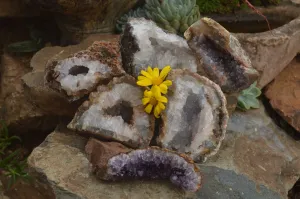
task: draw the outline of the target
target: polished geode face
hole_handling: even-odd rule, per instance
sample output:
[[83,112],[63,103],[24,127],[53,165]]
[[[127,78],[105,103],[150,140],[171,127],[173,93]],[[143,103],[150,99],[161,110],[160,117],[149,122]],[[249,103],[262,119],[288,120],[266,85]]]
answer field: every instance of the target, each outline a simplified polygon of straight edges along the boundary
[[131,152],[127,154],[122,154],[115,156],[109,160],[107,167],[107,177],[112,180],[129,179],[169,179],[174,184],[188,191],[195,191],[200,188],[201,181],[201,177],[195,169],[194,165],[182,157],[172,152],[169,152],[156,149],[145,149],[141,150],[136,150]]

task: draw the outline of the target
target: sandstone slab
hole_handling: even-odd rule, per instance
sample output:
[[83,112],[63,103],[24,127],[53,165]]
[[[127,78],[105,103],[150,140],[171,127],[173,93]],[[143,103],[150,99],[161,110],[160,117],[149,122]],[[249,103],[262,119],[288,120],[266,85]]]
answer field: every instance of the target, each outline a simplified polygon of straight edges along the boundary
[[282,117],[292,126],[298,131],[300,132],[300,74],[300,61],[297,61],[297,59],[294,59],[275,79],[271,84],[267,86],[265,93],[266,97],[268,98],[271,105],[279,114]]

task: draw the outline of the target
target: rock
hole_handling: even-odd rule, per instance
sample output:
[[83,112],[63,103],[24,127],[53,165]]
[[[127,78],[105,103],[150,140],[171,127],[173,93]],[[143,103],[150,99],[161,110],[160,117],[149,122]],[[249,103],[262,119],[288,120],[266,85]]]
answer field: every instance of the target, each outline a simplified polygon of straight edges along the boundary
[[66,94],[70,99],[70,101],[74,101],[79,99],[93,91],[99,84],[105,84],[114,77],[120,76],[124,74],[122,67],[121,59],[119,50],[119,46],[117,42],[110,42],[102,41],[100,42],[96,42],[86,50],[78,52],[75,54],[65,59],[58,61],[52,61],[47,64],[45,77],[46,85],[58,91]]
[[300,5],[300,0],[291,0],[291,2],[298,5],[299,3]]
[[236,93],[249,87],[258,77],[258,72],[251,66],[251,62],[236,37],[231,34],[223,27],[220,24],[209,18],[204,17],[192,25],[185,33],[185,37],[188,41],[189,46],[193,51],[199,60],[201,60],[201,66],[206,76],[219,85],[224,92],[229,93]]
[[[220,169],[220,174],[236,173],[237,177],[225,178],[219,175],[214,179],[220,179],[214,182],[218,184],[221,181],[223,185],[228,186],[241,198],[287,198],[288,192],[293,186],[300,176],[300,160],[299,162],[300,147],[299,142],[294,140],[278,127],[275,124],[265,111],[263,105],[259,109],[242,112],[237,111],[232,114],[228,124],[226,136],[217,155],[211,158],[206,162],[205,166],[211,166],[216,167],[215,171]],[[245,181],[252,182],[245,192]],[[212,187],[218,187],[219,185],[213,186],[208,183],[207,186]],[[252,194],[257,195],[257,197],[252,197]],[[204,177],[207,175],[204,172]],[[206,190],[204,185],[203,190]]]
[[262,88],[272,81],[293,59],[300,50],[300,46],[296,44],[300,43],[300,18],[296,18],[287,24],[283,26],[273,30],[265,32],[259,33],[246,33],[236,34],[236,35],[242,46],[248,54],[251,60],[253,67],[260,73],[260,77],[258,83],[258,87]]
[[158,142],[162,147],[177,151],[181,153],[185,153],[191,157],[194,161],[198,162],[205,161],[207,157],[214,155],[218,150],[225,135],[228,118],[228,115],[226,107],[226,99],[219,86],[208,79],[195,73],[177,69],[179,70],[174,70],[169,74],[168,79],[172,80],[173,84],[170,88],[170,93],[168,97],[168,102],[166,110],[162,114],[162,123],[158,140]]
[[123,153],[130,152],[128,151],[132,150],[119,143],[115,142],[103,142],[93,138],[90,138],[85,147],[85,151],[87,155],[88,159],[92,165],[92,170],[99,179],[102,176],[104,176],[107,168],[107,164],[108,160],[117,155]]
[[82,101],[73,102],[69,102],[66,96],[51,89],[44,84],[44,77],[45,73],[42,71],[37,71],[28,73],[22,77],[22,78],[24,84],[25,94],[28,100],[40,109],[45,113],[51,115],[64,116],[73,117],[75,114],[79,106],[81,105]]
[[142,19],[131,19],[126,26],[123,34],[121,38],[121,49],[123,64],[123,66],[126,72],[135,76],[139,75],[140,71],[147,68],[148,66],[157,67],[161,69],[167,65],[170,65],[173,69],[178,68],[188,68],[193,72],[197,72],[197,62],[196,58],[192,54],[192,52],[189,48],[185,40],[177,35],[164,32],[164,30],[160,28],[152,21],[140,18]]
[[135,179],[169,179],[172,183],[186,191],[196,192],[200,188],[201,184],[201,177],[198,169],[193,163],[191,159],[184,155],[176,154],[175,152],[169,151],[156,147],[152,147],[147,149],[140,149],[129,152],[116,155],[108,159],[102,159],[106,164],[103,168],[99,168],[102,172],[103,176],[100,176],[101,179],[115,181]]
[[282,117],[292,126],[298,131],[300,132],[300,100],[299,102],[300,96],[300,62],[295,59],[275,78],[275,79],[271,84],[267,86],[265,93],[266,96],[270,101],[271,106],[278,112],[281,117]]
[[30,65],[34,71],[39,70],[44,71],[48,61],[50,62],[53,61],[59,61],[67,58],[73,54],[74,54],[80,51],[85,50],[90,46],[96,41],[98,41],[119,42],[119,37],[118,35],[106,34],[94,34],[89,36],[80,43],[80,44],[76,45],[72,45],[64,47],[56,46],[50,47],[46,47],[37,52],[32,58],[30,64]]
[[39,15],[39,13],[37,10],[32,7],[27,5],[21,0],[0,0],[0,17],[22,17],[27,16],[25,17],[32,16],[30,17]]
[[134,78],[130,76],[126,76],[119,78],[114,78],[112,82],[107,87],[106,91],[102,90],[102,92],[95,92],[90,94],[89,101],[87,101],[81,106],[73,119],[68,126],[68,128],[109,140],[114,140],[135,148],[140,147],[147,147],[152,139],[154,128],[154,117],[147,114],[144,110],[142,103],[141,96],[143,96],[143,90],[137,86]]
[[139,0],[121,0],[117,1],[113,0],[97,1],[83,0],[75,0],[53,1],[49,2],[49,0],[26,0],[26,1],[47,11],[53,12],[59,27],[61,30],[63,39],[69,42],[80,42],[84,38],[93,33],[110,33],[114,32],[115,26],[116,21],[125,13],[129,11]]
[[146,181],[137,181],[113,183],[97,180],[95,176],[91,173],[89,169],[90,164],[84,153],[84,148],[87,142],[86,139],[66,130],[61,128],[50,134],[44,142],[38,147],[34,149],[28,160],[28,164],[30,168],[31,175],[36,176],[39,180],[52,187],[53,191],[57,199],[67,198],[90,199],[107,198],[105,199],[126,198],[143,198],[147,199],[160,198],[167,198],[180,199],[185,198],[185,193],[178,190],[169,184],[164,182]]

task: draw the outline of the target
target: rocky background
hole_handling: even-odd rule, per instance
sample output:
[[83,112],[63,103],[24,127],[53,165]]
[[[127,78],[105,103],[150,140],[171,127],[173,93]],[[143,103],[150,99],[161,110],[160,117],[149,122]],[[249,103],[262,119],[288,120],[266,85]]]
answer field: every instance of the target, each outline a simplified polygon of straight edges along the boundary
[[[94,1],[90,4],[85,1],[57,1],[29,0],[0,0],[0,24],[1,82],[0,117],[6,123],[10,135],[18,135],[22,142],[16,141],[5,151],[6,156],[20,148],[20,161],[28,157],[27,171],[32,178],[29,182],[19,179],[8,189],[9,180],[0,169],[1,189],[0,198],[11,199],[94,198],[219,198],[229,199],[248,198],[266,199],[285,198],[295,199],[300,198],[300,142],[300,61],[298,53],[300,52],[300,4],[297,0],[283,1],[278,5],[259,9],[270,19],[272,30],[267,32],[265,22],[254,12],[246,10],[223,14],[206,14],[220,23],[237,37],[243,48],[249,56],[253,66],[259,73],[258,87],[262,89],[263,94],[260,98],[260,108],[246,111],[235,110],[236,104],[236,95],[227,95],[228,107],[230,115],[226,136],[217,154],[204,163],[198,165],[203,176],[203,187],[195,194],[189,195],[165,182],[150,181],[123,183],[110,183],[99,181],[90,172],[90,164],[85,149],[89,137],[76,134],[66,128],[82,101],[70,104],[64,95],[44,85],[44,78],[47,64],[65,59],[74,54],[87,49],[96,41],[120,42],[120,36],[114,33],[116,20],[137,4],[137,0],[121,0],[117,3],[108,0]],[[235,24],[231,22],[233,18],[238,20]],[[219,13],[229,9],[224,7]],[[107,148],[104,153],[111,153]]]

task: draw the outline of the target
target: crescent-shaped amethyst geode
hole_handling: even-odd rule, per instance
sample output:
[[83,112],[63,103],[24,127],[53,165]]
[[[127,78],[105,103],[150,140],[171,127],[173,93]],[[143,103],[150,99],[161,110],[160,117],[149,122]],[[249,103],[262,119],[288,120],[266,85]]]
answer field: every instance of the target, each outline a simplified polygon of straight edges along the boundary
[[152,148],[134,150],[130,152],[126,153],[121,153],[112,157],[108,159],[105,168],[97,168],[102,171],[100,176],[98,174],[98,177],[104,180],[116,181],[130,179],[168,179],[174,184],[180,187],[186,191],[196,191],[200,188],[201,184],[201,178],[200,173],[195,165],[191,159],[184,155],[181,155],[174,152],[156,147],[150,147]]

